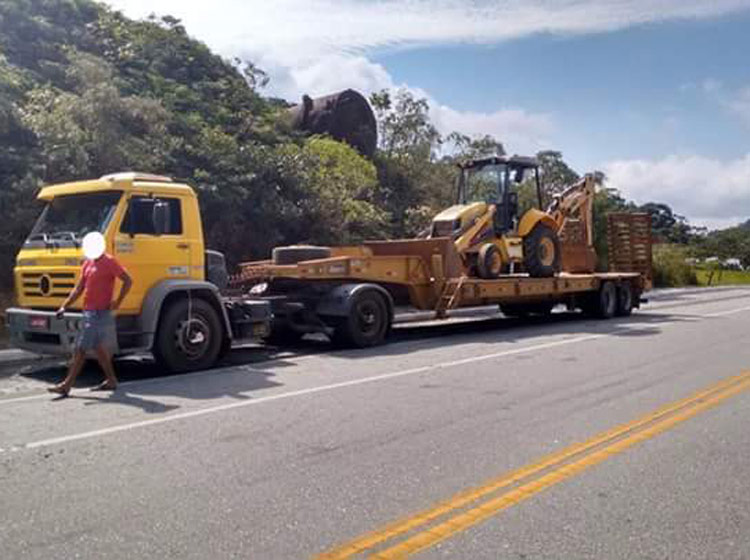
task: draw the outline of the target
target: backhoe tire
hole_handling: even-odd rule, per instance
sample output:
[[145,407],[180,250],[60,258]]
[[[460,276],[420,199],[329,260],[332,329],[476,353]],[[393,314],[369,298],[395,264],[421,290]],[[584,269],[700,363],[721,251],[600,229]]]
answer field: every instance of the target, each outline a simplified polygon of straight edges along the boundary
[[538,223],[523,240],[524,256],[524,268],[531,277],[551,277],[560,271],[561,266],[560,261],[560,255],[561,251],[559,239],[554,230],[544,224]]
[[276,265],[291,265],[306,261],[327,258],[331,256],[331,249],[327,247],[301,245],[297,246],[287,246],[274,248],[272,252],[272,262]]
[[632,315],[633,305],[633,296],[631,287],[629,283],[623,283],[617,287],[617,302],[615,315],[621,317],[626,317]]
[[503,268],[503,264],[502,255],[497,246],[491,243],[487,243],[481,247],[477,257],[477,271],[480,278],[487,279],[496,279],[501,275]]
[[601,284],[600,288],[597,292],[590,294],[584,302],[582,306],[584,313],[592,317],[603,319],[608,319],[614,316],[617,310],[617,290],[615,284],[609,281],[606,281]]
[[337,346],[360,348],[372,347],[383,343],[391,328],[392,316],[388,304],[383,296],[374,290],[365,290],[355,295],[348,315],[337,320],[335,324],[332,340]]
[[153,353],[157,363],[170,372],[186,372],[207,369],[213,366],[221,353],[224,338],[224,330],[219,315],[212,305],[203,299],[192,298],[192,304],[185,298],[173,302],[162,314],[154,342]]

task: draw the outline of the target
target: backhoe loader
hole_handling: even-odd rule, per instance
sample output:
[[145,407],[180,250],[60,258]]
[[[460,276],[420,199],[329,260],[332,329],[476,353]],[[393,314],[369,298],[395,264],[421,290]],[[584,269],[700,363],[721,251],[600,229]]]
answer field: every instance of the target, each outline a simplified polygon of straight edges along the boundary
[[[592,180],[588,176],[580,183],[572,186],[555,199],[547,211],[543,211],[543,201],[538,162],[536,158],[516,156],[495,156],[477,159],[460,164],[456,204],[438,214],[431,224],[430,238],[448,237],[452,239],[469,275],[491,280],[507,273],[525,272],[532,277],[552,277],[563,269],[563,252],[559,235],[567,229],[576,233],[576,245],[580,250],[570,254],[575,268],[593,270],[593,246],[591,234],[591,205],[594,189]],[[519,186],[526,181],[532,181],[534,201],[526,200],[524,206],[531,206],[520,213]]]

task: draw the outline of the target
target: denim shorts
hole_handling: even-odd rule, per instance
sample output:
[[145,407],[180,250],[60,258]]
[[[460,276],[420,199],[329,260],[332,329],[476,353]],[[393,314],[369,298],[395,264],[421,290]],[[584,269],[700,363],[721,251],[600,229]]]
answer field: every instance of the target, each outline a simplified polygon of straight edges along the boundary
[[110,353],[114,353],[117,349],[116,329],[114,317],[111,311],[107,310],[83,310],[83,325],[76,344],[77,349],[85,352],[92,351],[103,344]]

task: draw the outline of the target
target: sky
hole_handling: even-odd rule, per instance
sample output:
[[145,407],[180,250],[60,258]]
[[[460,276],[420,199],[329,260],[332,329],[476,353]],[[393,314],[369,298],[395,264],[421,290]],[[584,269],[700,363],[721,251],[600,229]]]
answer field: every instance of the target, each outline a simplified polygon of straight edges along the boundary
[[430,102],[432,120],[443,134],[458,131],[471,136],[489,134],[502,141],[509,153],[530,154],[543,149],[557,149],[578,172],[605,171],[609,185],[636,202],[665,201],[696,225],[727,227],[750,219],[750,0],[213,0],[209,5],[188,0],[109,0],[109,4],[133,18],[169,14],[181,19],[190,34],[224,56],[247,59],[269,73],[270,82],[262,93],[296,101],[305,93],[316,97],[350,87],[366,94],[386,88],[406,88]]

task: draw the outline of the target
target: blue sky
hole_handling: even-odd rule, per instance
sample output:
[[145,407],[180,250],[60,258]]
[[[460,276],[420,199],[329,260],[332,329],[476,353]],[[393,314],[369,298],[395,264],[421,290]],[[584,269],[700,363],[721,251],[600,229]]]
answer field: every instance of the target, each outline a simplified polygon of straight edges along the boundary
[[498,107],[521,107],[533,113],[550,113],[557,126],[551,140],[581,169],[599,166],[612,159],[646,158],[695,153],[722,158],[742,157],[750,146],[750,126],[721,104],[722,95],[750,84],[750,11],[716,19],[649,24],[616,32],[577,36],[539,35],[495,45],[456,45],[377,53],[371,58],[387,68],[396,83],[406,83],[429,92],[442,102],[459,110],[493,111]]
[[406,88],[430,101],[433,121],[444,134],[456,129],[469,135],[492,134],[502,141],[510,152],[531,153],[540,149],[558,149],[578,171],[604,170],[612,186],[638,201],[663,200],[697,224],[721,228],[750,218],[750,0],[273,0],[214,0],[208,13],[204,4],[180,0],[111,0],[113,5],[133,17],[169,13],[182,19],[190,33],[224,55],[248,58],[269,72],[271,80],[267,93],[295,100],[305,93],[320,95],[348,87],[367,93],[384,88]]

